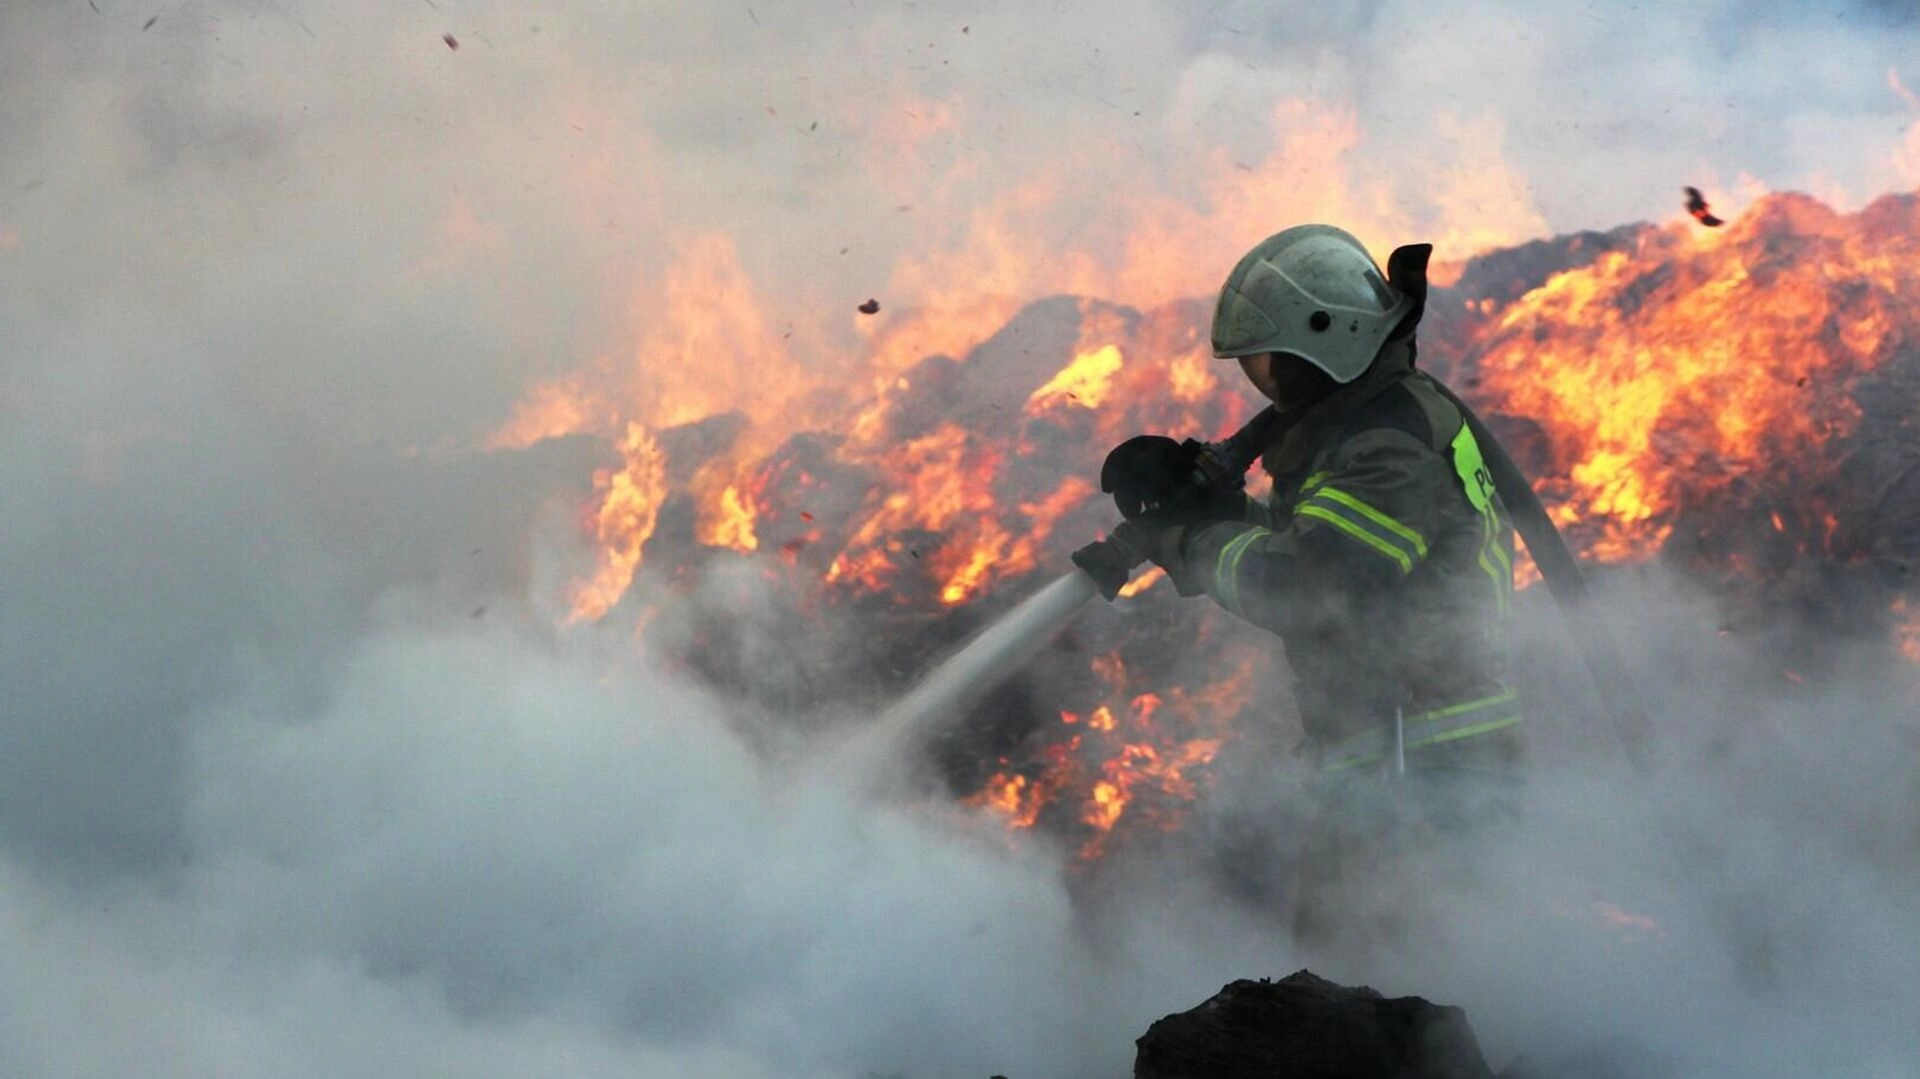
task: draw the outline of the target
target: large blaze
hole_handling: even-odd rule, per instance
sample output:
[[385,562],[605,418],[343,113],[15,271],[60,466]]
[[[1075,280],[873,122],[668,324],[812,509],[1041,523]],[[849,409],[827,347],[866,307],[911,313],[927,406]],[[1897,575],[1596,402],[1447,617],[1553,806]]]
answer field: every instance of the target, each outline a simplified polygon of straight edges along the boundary
[[[1764,560],[1801,555],[1868,561],[1874,531],[1843,462],[1891,425],[1911,438],[1912,413],[1875,418],[1875,400],[1896,368],[1909,404],[1919,383],[1920,215],[1913,197],[1889,197],[1851,216],[1799,195],[1761,196],[1711,233],[1686,220],[1616,231],[1598,248],[1563,241],[1467,260],[1474,251],[1538,234],[1537,215],[1487,208],[1520,205],[1499,167],[1439,178],[1457,222],[1426,236],[1378,211],[1337,175],[1288,168],[1309,154],[1336,161],[1357,136],[1342,116],[1282,107],[1267,162],[1208,161],[1197,194],[1183,200],[1113,185],[1114,209],[1087,251],[1036,250],[1030,223],[1074,197],[1066,176],[1045,176],[962,220],[933,223],[927,253],[900,261],[878,314],[846,313],[838,331],[767,305],[725,236],[695,237],[637,310],[631,363],[608,360],[533,388],[494,440],[505,447],[570,433],[600,436],[612,449],[584,518],[598,558],[572,589],[573,619],[597,620],[623,603],[657,604],[660,588],[718,560],[748,560],[783,606],[783,631],[804,635],[823,618],[851,628],[858,642],[842,669],[816,671],[793,703],[816,709],[865,707],[861,686],[901,690],[961,637],[1068,565],[1066,555],[1116,520],[1093,481],[1106,448],[1136,432],[1219,438],[1246,420],[1255,405],[1232,366],[1212,360],[1205,342],[1213,281],[1252,239],[1240,221],[1345,220],[1381,253],[1395,243],[1434,238],[1452,264],[1431,300],[1422,358],[1495,421],[1574,545],[1589,560],[1620,563],[1672,556],[1715,563],[1721,578],[1765,576]],[[1034,663],[1030,678],[991,696],[937,755],[955,796],[1020,828],[1053,835],[1087,863],[1178,828],[1219,761],[1253,730],[1284,729],[1284,678],[1271,640],[1200,602],[1179,603],[1151,570]],[[947,122],[932,105],[880,163],[905,168]],[[701,660],[698,636],[678,644],[721,687],[752,696],[753,670]],[[1913,609],[1888,596],[1889,645],[1920,663]],[[843,349],[823,358],[816,342],[837,333]],[[1461,137],[1497,144],[1499,132],[1462,129]]]
[[1478,392],[1508,412],[1544,421],[1552,448],[1557,520],[1580,536],[1586,552],[1604,560],[1643,559],[1661,550],[1686,503],[1789,466],[1855,429],[1861,414],[1853,392],[1857,380],[1883,362],[1899,310],[1917,291],[1886,252],[1886,237],[1801,196],[1764,200],[1722,234],[1677,225],[1643,234],[1634,249],[1608,252],[1589,265],[1560,273],[1489,317],[1477,360]]

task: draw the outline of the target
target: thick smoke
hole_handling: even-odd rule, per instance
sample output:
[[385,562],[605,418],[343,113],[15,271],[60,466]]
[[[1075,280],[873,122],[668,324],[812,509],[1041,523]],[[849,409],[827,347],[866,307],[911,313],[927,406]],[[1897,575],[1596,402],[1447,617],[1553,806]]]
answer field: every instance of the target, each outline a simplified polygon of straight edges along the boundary
[[[1609,578],[1598,611],[1622,637],[1656,733],[1646,771],[1632,769],[1544,594],[1528,591],[1520,613],[1521,669],[1529,684],[1531,761],[1523,823],[1410,855],[1351,897],[1353,921],[1376,928],[1303,955],[1324,975],[1402,987],[1466,1007],[1495,1066],[1516,1054],[1581,1075],[1683,1076],[1920,1075],[1920,1037],[1908,1020],[1920,971],[1920,924],[1910,899],[1920,880],[1920,784],[1912,765],[1920,678],[1867,630],[1853,645],[1808,640],[1805,626],[1778,624],[1733,631],[1721,606],[1666,569],[1644,568]],[[1800,675],[1815,649],[1838,653],[1838,671],[1820,681]]]
[[[1901,182],[1894,153],[1917,116],[1886,75],[1911,55],[1915,26],[1899,4],[1722,4],[1689,13],[1654,7],[1114,3],[1077,15],[1002,6],[181,3],[80,2],[0,6],[0,953],[0,1072],[11,1075],[565,1074],[755,1076],[1117,1075],[1146,1023],[1239,976],[1282,975],[1302,961],[1270,908],[1212,897],[1193,866],[1136,868],[1095,904],[1065,885],[1058,853],[950,806],[858,803],[768,716],[706,695],[631,646],[629,621],[560,630],[554,603],[585,558],[571,517],[604,450],[583,439],[479,453],[529,384],[622,349],[657,309],[666,262],[687,235],[727,228],[764,299],[852,307],[923,247],[963,240],[971,208],[1053,166],[1090,191],[1116,167],[1174,190],[1197,155],[1268,161],[1277,98],[1310,100],[1364,133],[1338,164],[1411,226],[1502,221],[1488,242],[1677,213],[1680,183],[1806,187],[1855,202]],[[1588,729],[1550,712],[1530,827],[1421,896],[1409,944],[1313,958],[1325,974],[1467,1005],[1493,1056],[1630,1042],[1684,1074],[1912,1073],[1917,880],[1910,686],[1881,670],[1806,692],[1771,692],[1777,664],[1718,636],[1709,605],[1645,590],[1616,614],[1638,630],[1667,749],[1656,779],[1596,769]],[[1109,227],[1097,199],[1072,196],[1046,217],[1038,247],[1069,251]],[[1506,179],[1489,191],[1442,177],[1485,163]],[[858,339],[837,321],[809,339],[821,356]],[[1216,238],[1223,258],[1281,221]],[[1225,265],[1192,265],[1190,295],[1205,294]],[[1089,131],[1128,156],[1073,156]],[[1285,806],[1241,779],[1231,799]],[[1319,161],[1290,156],[1310,191]],[[1301,216],[1356,205],[1302,200]]]
[[[284,689],[269,677],[190,717],[186,853],[155,882],[125,881],[78,896],[56,895],[9,863],[9,890],[22,896],[9,929],[31,960],[10,965],[11,1074],[137,1071],[166,1031],[166,1074],[404,1073],[488,1056],[489,1074],[516,1074],[574,1053],[625,1074],[812,1075],[917,1072],[931,1063],[959,1074],[1036,1068],[1067,1075],[1083,1047],[1116,1060],[1139,1007],[1082,1009],[1127,998],[1082,952],[1064,895],[1038,854],[1010,852],[996,824],[948,813],[867,810],[802,771],[772,769],[728,733],[714,704],[651,678],[608,677],[594,659],[488,626],[419,627],[402,615],[342,655],[323,704],[289,716]],[[147,997],[166,1002],[167,1019],[130,1014],[99,1038],[100,1013],[56,1004],[62,997],[140,1013]]]

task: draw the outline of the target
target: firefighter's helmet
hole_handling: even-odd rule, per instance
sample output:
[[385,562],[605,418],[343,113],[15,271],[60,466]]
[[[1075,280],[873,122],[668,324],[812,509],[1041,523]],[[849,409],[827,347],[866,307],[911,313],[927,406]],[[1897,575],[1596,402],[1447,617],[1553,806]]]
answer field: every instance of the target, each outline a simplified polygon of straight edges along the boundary
[[1367,370],[1394,329],[1413,309],[1413,300],[1390,284],[1362,244],[1350,234],[1327,224],[1306,224],[1287,229],[1258,244],[1234,267],[1220,293],[1212,324],[1212,350],[1217,358],[1235,358],[1275,351],[1301,357],[1341,384],[1352,382]]

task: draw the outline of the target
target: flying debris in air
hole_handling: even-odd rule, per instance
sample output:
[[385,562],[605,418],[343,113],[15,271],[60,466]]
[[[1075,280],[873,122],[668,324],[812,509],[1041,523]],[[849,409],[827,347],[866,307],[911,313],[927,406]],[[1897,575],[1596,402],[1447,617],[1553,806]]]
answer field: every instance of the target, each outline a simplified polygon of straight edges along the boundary
[[460,47],[458,39],[451,32],[443,35],[442,41],[447,45],[450,50],[457,51]]
[[860,313],[870,315],[877,313],[880,309],[880,305],[877,299],[871,298],[858,305],[857,309]]
[[142,32],[150,30],[157,22],[160,16],[156,14],[148,19],[141,28]]
[[1719,227],[1724,224],[1724,220],[1712,214],[1709,206],[1701,192],[1696,187],[1688,186],[1683,189],[1687,197],[1685,207],[1691,216],[1704,226],[1711,227]]

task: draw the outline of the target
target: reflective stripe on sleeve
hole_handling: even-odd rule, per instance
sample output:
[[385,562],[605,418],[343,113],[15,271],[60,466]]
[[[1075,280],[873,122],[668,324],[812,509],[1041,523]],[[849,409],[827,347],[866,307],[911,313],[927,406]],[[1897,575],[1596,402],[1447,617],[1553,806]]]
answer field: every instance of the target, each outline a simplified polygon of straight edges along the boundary
[[1415,564],[1426,557],[1428,547],[1425,538],[1419,533],[1348,493],[1332,487],[1323,486],[1297,508],[1296,514],[1325,522],[1395,563],[1403,574],[1410,572]]
[[1271,530],[1261,527],[1253,527],[1242,533],[1222,547],[1215,564],[1213,593],[1217,601],[1236,614],[1242,613],[1238,573],[1240,563],[1249,547],[1259,539],[1273,534]]

